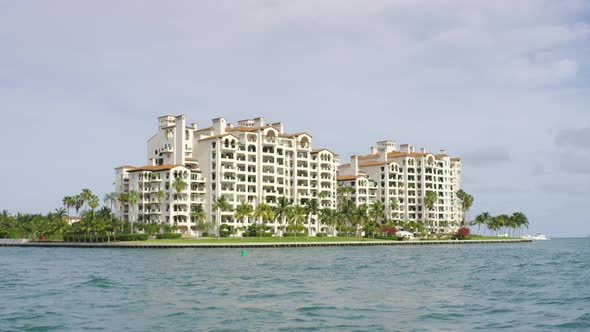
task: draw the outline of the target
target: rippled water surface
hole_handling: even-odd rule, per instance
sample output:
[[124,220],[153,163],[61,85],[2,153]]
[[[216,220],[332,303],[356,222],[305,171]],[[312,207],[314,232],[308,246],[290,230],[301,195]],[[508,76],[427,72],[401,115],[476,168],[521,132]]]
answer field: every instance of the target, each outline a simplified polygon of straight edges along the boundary
[[571,330],[590,331],[590,239],[557,239],[524,244],[488,244],[427,246],[249,249],[246,257],[241,257],[241,249],[93,249],[0,247],[0,331],[93,330],[126,330],[131,331],[258,330],[452,331],[488,330],[532,331]]

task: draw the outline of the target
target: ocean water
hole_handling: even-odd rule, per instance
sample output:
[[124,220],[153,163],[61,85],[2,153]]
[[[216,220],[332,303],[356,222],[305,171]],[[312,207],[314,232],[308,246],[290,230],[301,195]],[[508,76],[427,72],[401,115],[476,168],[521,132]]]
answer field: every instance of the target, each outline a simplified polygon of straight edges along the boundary
[[0,247],[0,331],[104,330],[113,331],[258,331],[266,330],[323,331],[462,331],[503,329],[509,331],[590,331],[590,238],[580,239],[558,239],[531,243],[422,246],[252,249],[242,258],[241,249],[94,249]]

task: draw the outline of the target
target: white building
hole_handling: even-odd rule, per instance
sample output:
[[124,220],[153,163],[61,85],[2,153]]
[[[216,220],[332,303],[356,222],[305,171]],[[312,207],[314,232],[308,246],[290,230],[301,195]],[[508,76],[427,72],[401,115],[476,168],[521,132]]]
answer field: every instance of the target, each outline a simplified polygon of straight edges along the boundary
[[[184,234],[194,235],[196,222],[191,215],[197,205],[202,205],[207,213],[207,220],[218,223],[212,204],[217,198],[224,196],[234,209],[244,200],[256,207],[261,201],[273,206],[280,197],[285,197],[295,204],[304,204],[311,199],[317,199],[321,208],[336,208],[336,180],[338,157],[328,149],[311,149],[312,137],[306,133],[287,134],[282,123],[265,124],[262,118],[242,120],[233,125],[222,118],[213,119],[211,127],[199,129],[197,124],[186,125],[184,115],[175,116],[166,115],[158,118],[158,131],[148,142],[147,156],[148,165],[139,167],[123,166],[116,168],[115,191],[119,193],[135,190],[139,197],[137,204],[117,203],[115,212],[125,221],[164,222],[177,225]],[[233,217],[233,212],[222,212],[220,223],[227,223],[232,229],[250,225],[254,220],[237,221]],[[179,192],[174,191],[172,184],[178,175],[188,184],[187,188]],[[311,225],[305,225],[313,233],[326,231],[314,215]],[[266,225],[276,232],[284,226],[277,221]]]
[[[384,204],[388,219],[403,221],[422,221],[430,232],[441,232],[455,230],[460,224],[462,217],[461,201],[455,196],[460,186],[461,162],[460,158],[452,158],[443,150],[436,154],[430,153],[423,149],[419,152],[415,151],[413,147],[407,144],[402,145],[398,148],[396,143],[392,141],[377,142],[377,147],[372,147],[369,155],[351,157],[351,163],[339,166],[338,187],[352,187],[352,198],[357,206],[379,200]],[[427,191],[434,191],[438,198],[430,212],[425,205],[424,200]]]
[[[124,221],[168,223],[177,226],[184,234],[195,235],[197,222],[191,212],[201,206],[207,214],[207,220],[217,224],[226,223],[233,229],[242,229],[255,222],[247,218],[243,221],[235,220],[233,211],[215,213],[212,203],[223,195],[234,210],[242,202],[248,202],[254,207],[263,202],[273,206],[280,197],[286,197],[294,204],[303,204],[312,199],[317,200],[320,208],[337,209],[337,203],[344,198],[351,199],[358,206],[380,200],[385,206],[388,220],[423,221],[432,232],[455,230],[462,219],[462,211],[456,195],[460,185],[461,159],[449,157],[443,150],[436,154],[424,151],[416,152],[412,146],[406,144],[399,147],[392,141],[379,141],[368,156],[352,156],[350,164],[340,165],[339,156],[327,149],[312,149],[312,136],[307,133],[286,133],[282,122],[266,124],[262,118],[240,120],[235,125],[222,118],[213,119],[210,127],[200,128],[194,123],[187,126],[184,115],[166,115],[158,118],[157,133],[147,141],[147,166],[123,166],[116,168],[115,191],[121,193],[134,191],[138,193],[136,204],[117,202],[115,212]],[[309,224],[304,225],[311,233],[326,232],[326,227],[318,222],[317,216],[312,216]],[[424,200],[427,191],[434,191],[439,198],[431,211],[427,211]],[[177,192],[172,184],[178,176],[187,184],[186,188]],[[286,226],[278,220],[267,225],[277,234]],[[351,191],[337,197],[337,187],[352,187]]]

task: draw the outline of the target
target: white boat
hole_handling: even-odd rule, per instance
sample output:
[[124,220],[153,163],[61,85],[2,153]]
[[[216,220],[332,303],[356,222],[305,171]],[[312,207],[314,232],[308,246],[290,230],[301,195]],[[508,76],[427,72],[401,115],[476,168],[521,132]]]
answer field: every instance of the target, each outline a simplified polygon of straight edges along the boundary
[[551,240],[546,235],[542,233],[539,233],[533,236],[531,235],[526,235],[522,237],[523,239],[538,240]]

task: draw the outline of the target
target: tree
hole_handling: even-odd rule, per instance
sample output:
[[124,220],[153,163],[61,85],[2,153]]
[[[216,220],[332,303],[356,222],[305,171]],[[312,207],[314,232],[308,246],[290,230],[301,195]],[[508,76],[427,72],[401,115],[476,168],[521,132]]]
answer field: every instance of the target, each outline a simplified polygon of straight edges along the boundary
[[237,206],[233,217],[243,223],[245,220],[245,218],[249,218],[251,217],[254,210],[254,209],[251,204],[248,203],[244,201],[240,201],[242,202]]
[[520,212],[516,212],[512,214],[511,219],[513,221],[514,227],[519,229],[519,235],[517,236],[522,236],[522,228],[525,227],[528,229],[529,223],[527,216],[524,213]]
[[62,201],[64,206],[68,211],[68,215],[70,209],[76,206],[76,201],[75,197],[71,196],[65,196]]
[[231,211],[231,205],[224,196],[220,196],[218,199],[214,200],[212,207],[213,211],[217,212],[216,224],[217,222],[217,231],[218,239],[220,236],[221,214],[222,212]]
[[84,206],[84,210],[86,211],[89,200],[92,198],[93,194],[91,190],[87,188],[84,188],[80,194],[79,196],[82,201]]
[[172,184],[172,188],[174,189],[177,194],[179,194],[186,189],[188,185],[180,176],[176,176]]
[[335,235],[335,226],[337,222],[337,211],[332,209],[326,208],[325,208],[320,211],[319,218],[320,222],[326,225],[327,226],[331,227],[332,231],[332,235]]
[[384,204],[380,201],[375,201],[371,203],[368,213],[369,214],[369,218],[373,220],[376,224],[382,224],[386,216],[385,212],[385,208]]
[[191,205],[190,217],[193,218],[193,222],[196,223],[196,227],[195,227],[197,231],[202,232],[208,229],[208,228],[212,225],[204,220],[208,217],[207,216],[206,212],[201,204]]
[[[320,209],[319,205],[318,200],[314,198],[307,201],[305,207],[308,220],[308,235],[311,234],[310,230],[312,217],[315,217],[317,223],[317,216],[318,214]],[[316,227],[316,232],[318,231]]]
[[477,225],[477,234],[480,234],[479,230],[481,225],[487,225],[490,220],[491,220],[492,216],[487,212],[482,212],[482,213],[476,216],[474,220],[469,224],[472,225]]
[[355,228],[355,236],[360,236],[359,231],[366,226],[369,220],[368,211],[368,207],[366,204],[362,204],[355,209],[354,210],[352,214],[352,223]]
[[438,198],[437,194],[433,191],[426,191],[424,198],[424,204],[428,212],[427,215],[427,221],[430,226],[435,226],[430,224],[434,222],[430,219],[430,213],[438,199]]
[[[139,196],[138,192],[134,190],[130,190],[127,196],[127,202],[129,203],[131,211],[135,212],[135,207],[138,202]],[[134,221],[133,218],[130,218],[131,228],[131,233],[133,233],[133,225]],[[132,216],[134,216],[134,213],[131,213]]]
[[120,206],[120,210],[121,219],[123,219],[123,212],[124,204],[129,202],[129,193],[123,192],[122,192],[117,195],[117,201],[119,202]]
[[277,219],[279,219],[282,225],[286,224],[287,215],[289,214],[291,207],[291,205],[289,199],[284,196],[283,196],[278,199],[277,204],[275,207],[275,215]]
[[113,192],[109,192],[111,193],[106,193],[103,198],[103,203],[110,208],[111,212],[112,211],[114,207],[114,203],[116,202],[117,198],[117,193]]
[[261,228],[260,236],[262,236],[262,232],[266,230],[264,230],[264,225],[269,221],[274,220],[275,216],[274,211],[268,204],[264,203],[260,203],[254,210],[252,215],[256,220],[260,220],[260,230]]
[[460,189],[456,194],[457,198],[461,201],[461,207],[464,214],[463,213],[463,218],[462,225],[465,225],[466,221],[466,215],[468,211],[472,205],[474,200],[473,196]]
[[[396,218],[399,217],[397,212],[394,211],[398,209],[398,202],[397,198],[391,198],[389,208],[390,206],[390,213],[392,218]],[[395,217],[394,215],[395,212]]]
[[84,202],[83,198],[79,195],[74,195],[76,196],[73,196],[74,203],[73,207],[75,208],[76,214],[77,215],[79,216],[79,211],[82,207],[84,203]]
[[298,224],[299,224],[305,220],[307,212],[305,207],[304,207],[300,205],[294,205],[291,211],[290,219],[292,223],[291,228],[293,229],[295,237],[296,238],[298,230]]
[[91,195],[88,199],[88,204],[91,209],[93,217],[94,217],[95,211],[99,204],[99,197],[95,195]]

